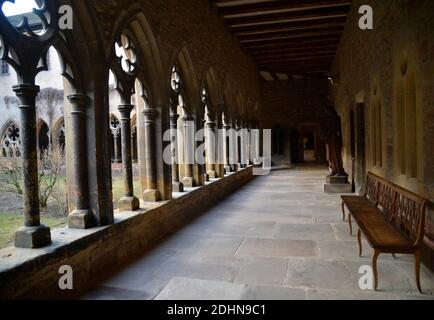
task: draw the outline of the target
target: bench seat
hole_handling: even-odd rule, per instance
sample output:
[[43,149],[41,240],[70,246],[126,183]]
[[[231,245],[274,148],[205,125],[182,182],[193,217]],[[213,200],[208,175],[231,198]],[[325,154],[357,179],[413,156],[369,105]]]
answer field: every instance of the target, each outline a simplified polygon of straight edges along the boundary
[[372,248],[381,248],[383,253],[393,253],[397,252],[404,253],[413,253],[415,249],[414,244],[391,224],[390,224],[382,214],[379,209],[374,208],[371,210],[366,208],[362,211],[352,211],[352,215],[358,226],[365,236],[366,239]]

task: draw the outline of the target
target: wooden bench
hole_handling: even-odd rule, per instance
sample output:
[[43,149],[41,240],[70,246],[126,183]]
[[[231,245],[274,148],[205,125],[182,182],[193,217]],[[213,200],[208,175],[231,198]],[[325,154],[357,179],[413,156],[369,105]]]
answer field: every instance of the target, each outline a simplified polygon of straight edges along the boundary
[[389,253],[394,255],[398,253],[415,255],[415,271],[418,290],[422,293],[420,282],[420,252],[424,237],[425,221],[425,211],[428,203],[428,199],[407,190],[393,183],[370,172],[367,176],[366,190],[363,196],[342,196],[342,209],[344,221],[345,221],[345,206],[349,211],[348,218],[350,233],[352,236],[352,219],[355,220],[359,228],[357,234],[359,249],[359,255],[362,256],[362,245],[361,238],[362,232],[374,251],[372,259],[372,267],[374,275],[375,287],[376,291],[378,288],[378,281],[377,262],[378,258],[381,253]]

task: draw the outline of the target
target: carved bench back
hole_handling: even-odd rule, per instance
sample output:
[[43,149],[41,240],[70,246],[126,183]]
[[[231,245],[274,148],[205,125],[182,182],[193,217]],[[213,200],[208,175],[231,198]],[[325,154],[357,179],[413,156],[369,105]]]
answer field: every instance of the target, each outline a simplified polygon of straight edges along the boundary
[[391,223],[392,223],[413,242],[415,246],[419,246],[423,243],[425,223],[425,213],[428,202],[428,199],[401,187],[381,177],[369,172],[367,177],[366,190],[366,196],[370,199],[376,199],[373,201],[386,216]]
[[369,172],[367,176],[367,179],[365,189],[365,197],[372,201],[370,202],[377,203],[377,196],[378,184],[379,182],[375,175],[370,172]]

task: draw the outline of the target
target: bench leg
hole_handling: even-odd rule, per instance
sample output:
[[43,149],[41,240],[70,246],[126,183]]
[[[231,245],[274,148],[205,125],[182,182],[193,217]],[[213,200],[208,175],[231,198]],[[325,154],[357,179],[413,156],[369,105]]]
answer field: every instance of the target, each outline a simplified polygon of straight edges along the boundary
[[359,257],[362,257],[362,242],[361,235],[362,233],[360,229],[358,229],[357,236],[359,248]]
[[417,250],[415,253],[415,271],[417,286],[418,289],[421,294],[423,293],[421,288],[420,277],[420,264],[421,260],[420,255],[420,250]]
[[352,225],[351,212],[350,214],[349,212],[348,216],[348,220],[349,226],[350,235],[351,237],[353,232]]
[[342,202],[342,206],[343,220],[344,222],[346,220],[345,211],[345,206],[344,202]]
[[377,290],[378,288],[378,277],[377,262],[378,258],[380,254],[381,253],[377,250],[375,250],[372,259],[372,268],[374,275],[374,289]]

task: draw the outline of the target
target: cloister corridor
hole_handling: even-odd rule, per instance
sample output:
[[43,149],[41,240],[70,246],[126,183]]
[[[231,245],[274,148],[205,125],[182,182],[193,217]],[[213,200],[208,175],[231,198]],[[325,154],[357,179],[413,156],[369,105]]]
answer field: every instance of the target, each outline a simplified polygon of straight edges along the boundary
[[163,241],[152,250],[122,269],[110,275],[81,299],[263,299],[267,300],[308,299],[434,299],[434,278],[423,265],[421,272],[421,279],[424,295],[418,293],[414,279],[413,256],[398,255],[396,260],[390,255],[381,255],[379,261],[380,291],[362,291],[359,287],[359,267],[370,264],[371,250],[365,242],[363,259],[358,257],[356,237],[349,236],[347,223],[342,221],[340,195],[323,194],[323,184],[328,172],[326,167],[310,165],[287,169],[274,170],[270,175],[257,178],[188,225]]

